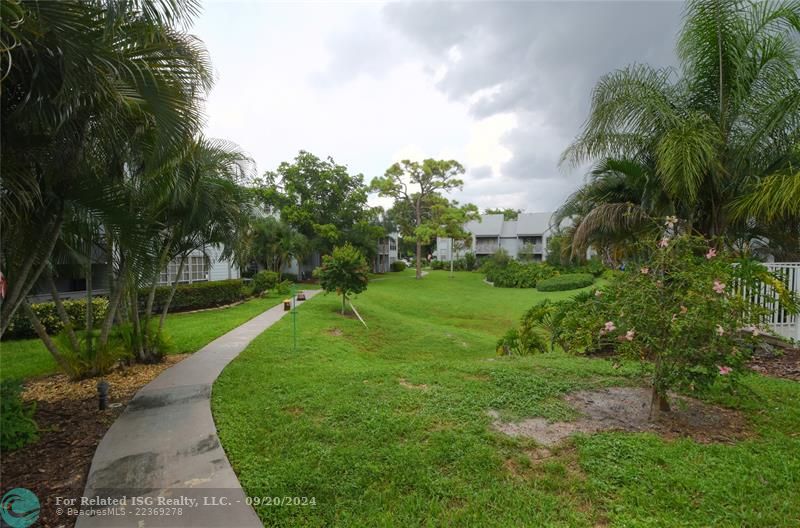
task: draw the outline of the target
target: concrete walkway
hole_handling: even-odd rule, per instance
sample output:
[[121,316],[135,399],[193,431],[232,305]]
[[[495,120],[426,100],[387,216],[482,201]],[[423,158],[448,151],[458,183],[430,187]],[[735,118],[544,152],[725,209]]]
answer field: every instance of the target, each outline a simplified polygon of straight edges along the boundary
[[[287,313],[282,304],[268,310],[212,342],[188,358],[168,369],[140,390],[105,435],[95,452],[84,493],[84,500],[97,497],[111,501],[111,508],[106,503],[82,507],[95,509],[94,516],[80,515],[76,526],[80,528],[109,527],[258,527],[262,524],[253,509],[246,503],[244,493],[219,441],[210,406],[212,384],[226,366],[256,337]],[[305,291],[309,299],[320,290]]]

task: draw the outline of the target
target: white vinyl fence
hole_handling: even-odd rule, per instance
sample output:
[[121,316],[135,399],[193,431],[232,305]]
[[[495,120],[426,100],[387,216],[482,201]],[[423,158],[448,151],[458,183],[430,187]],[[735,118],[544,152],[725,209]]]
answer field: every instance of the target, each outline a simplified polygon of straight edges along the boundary
[[[771,314],[768,319],[768,323],[776,333],[784,337],[800,340],[800,316],[789,313],[786,308],[776,301],[772,288],[767,285],[762,285],[758,292],[753,292],[754,300],[770,310]],[[765,263],[766,268],[783,281],[789,291],[793,291],[795,295],[800,295],[800,262]]]

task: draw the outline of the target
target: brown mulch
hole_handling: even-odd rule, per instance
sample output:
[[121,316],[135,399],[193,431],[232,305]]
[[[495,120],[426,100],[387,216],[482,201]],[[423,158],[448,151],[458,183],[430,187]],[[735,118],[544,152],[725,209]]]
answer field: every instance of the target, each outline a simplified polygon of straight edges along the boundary
[[163,363],[151,365],[135,365],[118,369],[103,378],[110,384],[109,404],[118,404],[103,411],[98,411],[97,384],[100,378],[71,382],[66,376],[59,374],[30,380],[25,383],[22,396],[25,401],[36,402],[35,418],[40,430],[39,441],[16,451],[0,453],[3,488],[24,487],[34,492],[41,501],[40,521],[36,526],[51,527],[70,527],[74,525],[74,517],[56,515],[54,505],[55,497],[76,498],[81,496],[95,450],[105,433],[138,390],[168,368],[189,355],[167,356]]
[[576,433],[594,433],[604,431],[654,432],[665,438],[689,437],[700,443],[732,442],[747,437],[750,433],[743,415],[736,411],[704,403],[688,397],[671,395],[672,409],[669,413],[663,413],[655,420],[650,419],[651,389],[632,387],[612,387],[603,389],[579,391],[566,396],[564,400],[582,415],[575,421],[551,422],[543,418],[531,418],[516,422],[503,422],[496,411],[489,411],[495,429],[513,437],[531,438],[545,446],[554,446]]
[[749,363],[749,367],[753,370],[765,375],[793,380],[800,381],[800,348],[783,348],[785,349],[768,352],[760,352],[755,354]]

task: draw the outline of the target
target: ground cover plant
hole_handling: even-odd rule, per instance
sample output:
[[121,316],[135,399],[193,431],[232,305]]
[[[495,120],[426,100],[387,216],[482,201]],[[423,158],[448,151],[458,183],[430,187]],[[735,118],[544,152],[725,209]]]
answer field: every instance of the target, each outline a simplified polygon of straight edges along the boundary
[[707,403],[737,408],[747,420],[748,436],[744,440],[722,444],[705,444],[683,438],[664,439],[652,433],[607,432],[579,437],[546,450],[528,438],[508,436],[492,429],[491,409],[504,421],[533,417],[572,421],[577,414],[561,397],[578,390],[641,385],[640,369],[636,363],[567,355],[557,350],[543,354],[497,357],[496,340],[527,310],[545,298],[557,303],[587,291],[542,293],[535,290],[491,288],[480,274],[432,271],[420,282],[410,270],[386,276],[359,296],[359,311],[371,324],[367,330],[356,320],[337,316],[338,298],[319,296],[299,308],[297,352],[292,353],[290,321],[282,320],[255,340],[224,372],[215,384],[211,403],[221,440],[247,494],[316,497],[316,507],[255,507],[266,526],[669,526],[791,526],[800,515],[800,500],[794,490],[800,485],[798,383],[751,374],[742,376],[737,398],[715,387],[702,396]]
[[[178,354],[195,352],[214,339],[229,331],[278,303],[282,297],[274,294],[265,297],[252,299],[235,306],[188,313],[170,314],[166,320],[164,330],[169,337],[172,347],[171,353]],[[22,340],[4,341],[0,345],[0,379],[22,379],[50,374],[58,370],[56,363],[39,339],[20,339]]]

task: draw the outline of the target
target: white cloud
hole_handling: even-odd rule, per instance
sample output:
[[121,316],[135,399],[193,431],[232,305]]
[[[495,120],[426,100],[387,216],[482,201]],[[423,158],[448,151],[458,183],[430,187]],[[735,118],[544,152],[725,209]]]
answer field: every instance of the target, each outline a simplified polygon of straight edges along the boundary
[[218,81],[208,100],[206,134],[237,142],[256,160],[260,171],[274,169],[280,162],[291,160],[301,149],[328,156],[371,179],[399,159],[454,158],[466,166],[465,190],[454,195],[459,201],[470,201],[482,207],[515,207],[531,211],[553,209],[581,182],[580,173],[565,177],[557,169],[558,156],[576,133],[586,111],[590,90],[599,75],[635,60],[658,63],[669,55],[675,28],[674,5],[658,5],[659,17],[653,17],[651,8],[634,2],[585,4],[529,3],[285,3],[206,0],[205,12],[196,22],[194,32],[207,43]]

